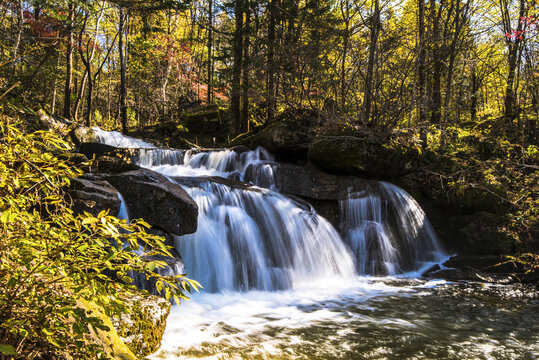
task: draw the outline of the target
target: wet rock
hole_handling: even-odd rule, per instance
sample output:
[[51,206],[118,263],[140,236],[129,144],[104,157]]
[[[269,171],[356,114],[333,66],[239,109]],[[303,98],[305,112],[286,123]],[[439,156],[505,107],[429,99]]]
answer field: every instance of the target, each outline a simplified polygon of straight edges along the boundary
[[109,214],[115,216],[119,213],[121,202],[118,195],[118,191],[106,181],[100,180],[91,180],[80,178],[75,178],[70,180],[71,183],[69,189],[67,189],[67,195],[72,204],[72,210],[76,213],[82,213],[85,211],[95,216],[97,216],[102,210],[109,210]]
[[[274,167],[274,175],[276,188],[283,193],[310,199],[323,200],[342,200],[347,199],[350,192],[359,192],[366,189],[375,183],[350,176],[338,176],[329,174],[313,168],[283,163]],[[248,177],[248,170],[246,174],[246,180]]]
[[180,185],[170,181],[164,176],[152,171],[143,169],[122,173],[106,176],[107,181],[113,185],[123,195],[131,218],[142,218],[151,225],[176,235],[182,235],[195,232],[197,225],[198,206]]
[[440,270],[441,269],[439,265],[437,263],[429,268],[420,275],[423,277],[427,277],[431,274]]
[[452,257],[443,264],[445,267],[461,269],[483,269],[500,263],[506,260],[505,256],[495,255],[459,255]]
[[450,269],[444,269],[432,272],[427,275],[428,278],[441,279],[452,281],[472,281],[493,283],[502,284],[509,284],[513,283],[518,282],[517,278],[511,275],[496,275],[488,274],[472,270]]

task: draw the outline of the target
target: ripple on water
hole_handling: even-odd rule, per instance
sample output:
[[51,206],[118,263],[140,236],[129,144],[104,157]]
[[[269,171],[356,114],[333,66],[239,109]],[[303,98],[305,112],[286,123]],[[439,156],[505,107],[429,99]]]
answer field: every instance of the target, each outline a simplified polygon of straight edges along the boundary
[[539,303],[535,289],[519,286],[496,286],[467,283],[454,284],[441,282],[434,286],[432,282],[389,279],[382,280],[364,279],[352,285],[340,285],[333,289],[310,287],[278,292],[262,292],[202,294],[174,309],[170,315],[161,350],[151,358],[160,359],[396,359],[537,359],[539,352]]

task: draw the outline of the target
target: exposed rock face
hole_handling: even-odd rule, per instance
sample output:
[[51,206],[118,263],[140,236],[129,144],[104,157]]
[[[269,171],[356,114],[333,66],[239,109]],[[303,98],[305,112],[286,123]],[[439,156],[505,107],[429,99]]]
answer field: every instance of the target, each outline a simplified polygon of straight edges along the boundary
[[364,180],[351,176],[337,176],[312,168],[290,164],[284,164],[275,165],[274,174],[276,187],[283,193],[310,199],[323,200],[343,200],[347,198],[350,192],[358,192],[367,188],[369,181]]
[[95,216],[97,216],[102,210],[109,210],[110,215],[116,216],[119,212],[121,203],[117,190],[107,182],[102,180],[93,180],[78,178],[70,180],[71,184],[67,192],[70,197],[73,204],[72,209],[75,213],[81,213],[85,211]]
[[309,146],[308,155],[309,161],[322,169],[349,174],[354,174],[381,177],[399,176],[410,172],[416,168],[419,157],[417,150],[403,147],[402,151],[398,151],[384,147],[383,144],[367,138],[336,136],[334,137],[323,137],[315,139]]
[[321,120],[316,112],[308,110],[296,110],[284,112],[274,121],[254,128],[251,132],[241,135],[233,140],[229,145],[231,146],[244,145],[253,148],[259,146],[263,147],[278,158],[288,161],[294,161],[298,160],[303,161],[307,159],[307,153],[310,145],[315,135],[315,128]]
[[198,207],[192,198],[177,184],[170,181],[164,176],[149,170],[137,170],[128,172],[108,175],[106,180],[120,191],[126,201],[131,218],[142,218],[150,224],[173,234],[178,235],[182,235],[195,232],[197,224]]

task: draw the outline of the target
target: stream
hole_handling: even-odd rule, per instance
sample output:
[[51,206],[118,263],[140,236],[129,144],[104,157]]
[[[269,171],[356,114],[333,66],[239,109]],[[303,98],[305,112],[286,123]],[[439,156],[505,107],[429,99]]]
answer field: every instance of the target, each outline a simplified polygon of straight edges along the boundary
[[160,350],[150,359],[535,359],[539,357],[539,301],[536,289],[524,286],[422,279],[420,274],[434,264],[442,264],[450,255],[439,241],[425,214],[414,199],[403,190],[392,184],[381,182],[358,191],[350,191],[348,197],[339,201],[342,227],[336,228],[307,203],[280,193],[273,178],[279,164],[263,148],[239,153],[225,149],[204,151],[159,149],[150,144],[115,133],[94,129],[100,141],[111,145],[138,149],[136,164],[158,172],[181,185],[197,203],[199,210],[197,233],[175,237],[176,248],[184,259],[184,271],[205,288],[171,311]]

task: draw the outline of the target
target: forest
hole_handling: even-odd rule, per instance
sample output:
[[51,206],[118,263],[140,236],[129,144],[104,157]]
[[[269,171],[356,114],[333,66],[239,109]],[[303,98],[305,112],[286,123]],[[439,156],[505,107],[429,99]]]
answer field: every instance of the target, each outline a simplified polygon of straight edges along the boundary
[[[192,152],[256,151],[257,159],[290,171],[290,179],[258,185],[308,202],[340,231],[343,221],[331,219],[351,201],[342,194],[359,184],[353,177],[382,182],[377,191],[391,193],[386,181],[402,187],[422,207],[449,253],[469,256],[453,262],[460,272],[456,279],[442,273],[448,266],[431,270],[446,279],[522,285],[537,294],[539,266],[539,3],[534,0],[163,0],[1,0],[0,9],[0,359],[137,359],[158,349],[166,317],[148,320],[145,299],[134,286],[137,273],[168,300],[178,303],[202,288],[213,286],[183,273],[165,274],[158,269],[172,265],[167,257],[189,262],[169,237],[193,233],[205,209],[188,190],[184,218],[195,217],[192,232],[153,223],[152,211],[140,212],[142,220],[127,222],[114,217],[121,207],[118,199],[102,211],[77,211],[69,197],[76,185],[111,183],[118,196],[134,190],[126,186],[123,172],[140,171],[141,182],[168,181],[141,171],[141,155],[117,145],[114,150],[84,143],[101,142],[77,133],[113,131],[150,141],[160,148],[182,149],[185,163]],[[143,330],[147,346],[136,341],[122,343],[130,332],[114,321],[130,311],[134,307],[131,325]],[[232,182],[249,175],[245,168],[218,184],[247,191],[246,185]],[[258,287],[250,273],[236,289],[283,290],[278,286]],[[356,264],[358,275],[394,275],[391,270],[374,266],[371,273]],[[303,190],[306,175],[323,190]],[[521,350],[531,348],[536,338],[523,336]],[[133,209],[146,199],[122,200]],[[147,329],[147,322],[155,321],[160,336]],[[162,196],[158,188],[149,190],[154,198]],[[186,189],[199,179],[179,184]],[[446,358],[440,353],[427,353],[432,358]],[[238,349],[221,350],[232,357]],[[301,351],[294,355],[319,358]],[[258,145],[272,153],[265,157]],[[238,358],[250,358],[246,349]],[[348,270],[338,268],[339,277]]]
[[537,60],[535,4],[529,1],[336,1],[243,1],[221,2],[212,0],[204,2],[154,1],[150,2],[130,1],[7,1],[2,4],[1,23],[2,44],[1,63],[3,96],[40,104],[51,113],[92,125],[126,128],[169,121],[182,122],[182,112],[193,102],[228,109],[230,137],[246,132],[254,125],[270,121],[285,109],[307,108],[328,113],[332,117],[361,126],[390,129],[415,126],[434,128],[442,133],[454,125],[487,123],[523,144],[535,144],[538,105],[536,64]]

